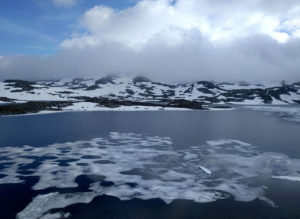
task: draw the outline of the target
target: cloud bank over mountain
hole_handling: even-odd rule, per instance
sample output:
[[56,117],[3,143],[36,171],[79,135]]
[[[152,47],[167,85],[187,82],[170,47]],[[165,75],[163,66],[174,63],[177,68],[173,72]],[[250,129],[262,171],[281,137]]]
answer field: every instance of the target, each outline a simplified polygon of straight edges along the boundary
[[300,2],[295,0],[279,0],[275,2],[268,0],[251,1],[251,0],[240,1],[179,0],[175,1],[165,0],[142,0],[132,7],[118,10],[102,5],[95,6],[83,14],[75,31],[60,44],[61,49],[59,53],[47,57],[13,56],[0,56],[0,78],[13,78],[36,79],[68,77],[100,77],[108,73],[123,74],[144,75],[157,80],[172,81],[204,80],[231,81],[245,80],[250,81],[261,81],[300,80]]

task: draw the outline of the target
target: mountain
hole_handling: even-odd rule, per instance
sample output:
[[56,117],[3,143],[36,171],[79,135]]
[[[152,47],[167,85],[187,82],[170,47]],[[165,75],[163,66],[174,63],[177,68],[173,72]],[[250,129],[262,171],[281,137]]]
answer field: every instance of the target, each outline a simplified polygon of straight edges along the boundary
[[39,106],[38,102],[46,107],[41,106],[38,110],[28,111],[33,112],[44,110],[50,110],[59,109],[71,110],[113,109],[123,107],[138,109],[151,109],[151,107],[168,108],[182,108],[201,109],[212,104],[222,106],[230,104],[261,105],[260,104],[300,104],[300,83],[286,84],[287,83],[275,84],[252,84],[244,82],[234,83],[219,83],[208,81],[200,81],[188,83],[175,83],[169,84],[154,82],[144,77],[129,78],[128,77],[107,76],[99,79],[85,79],[81,78],[71,79],[39,81],[7,80],[0,83],[0,113],[4,112],[3,108],[8,107],[9,103],[17,103],[30,108],[33,103]]

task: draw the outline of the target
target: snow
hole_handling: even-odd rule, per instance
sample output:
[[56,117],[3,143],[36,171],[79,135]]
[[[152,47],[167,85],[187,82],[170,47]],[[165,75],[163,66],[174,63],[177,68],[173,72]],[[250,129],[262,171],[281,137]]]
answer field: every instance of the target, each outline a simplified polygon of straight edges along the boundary
[[226,108],[218,107],[220,108],[216,107],[209,107],[207,108],[211,111],[229,111],[237,109],[233,107],[227,108]]
[[98,107],[97,108],[97,103],[85,102],[75,102],[77,103],[73,103],[73,105],[65,107],[64,109],[63,107],[63,111],[96,111]]
[[[138,101],[157,101],[161,99],[165,93],[171,92],[175,94],[167,97],[170,99],[181,99],[203,101],[204,103],[211,104],[207,97],[217,97],[220,104],[225,104],[227,97],[223,95],[226,90],[263,88],[280,86],[280,84],[266,84],[262,85],[254,84],[250,84],[247,86],[243,86],[243,83],[225,84],[220,84],[214,83],[217,87],[212,89],[208,89],[210,93],[202,92],[197,89],[207,89],[202,83],[196,83],[178,84],[174,83],[170,85],[163,84],[152,82],[140,82],[134,83],[132,77],[113,77],[113,83],[102,84],[98,84],[98,88],[94,90],[87,90],[87,87],[95,85],[96,79],[72,79],[72,78],[53,81],[39,81],[32,85],[35,89],[31,91],[13,92],[12,91],[17,89],[8,85],[4,82],[0,82],[0,97],[5,97],[15,99],[15,102],[38,101],[74,101],[73,106],[66,107],[65,111],[108,111],[106,110],[117,111],[164,110],[160,107],[151,107],[133,106],[113,108],[107,108],[96,106],[96,104],[88,103],[83,102],[79,103],[77,97],[81,96],[94,97],[102,97]],[[294,100],[300,100],[300,94],[296,92],[290,92],[290,95],[280,95],[282,101],[273,98],[272,105],[292,104]],[[254,100],[246,99],[241,102],[237,101],[233,101],[226,103],[238,105],[263,105],[264,103],[262,99],[257,96],[253,96]],[[171,109],[163,108],[166,110],[184,110],[182,109]],[[127,90],[131,90],[132,92],[127,92]],[[0,104],[4,104],[3,100]],[[190,91],[186,93],[187,89]],[[145,96],[149,92],[151,93]]]
[[292,100],[296,100],[300,101],[300,95],[295,93],[291,93],[288,95],[280,95],[280,97],[282,100],[287,102],[288,103],[294,104],[293,103],[295,102]]
[[6,88],[5,83],[1,82],[0,83],[0,96],[6,97],[8,98],[15,99],[23,101],[53,101],[68,100],[67,95],[63,96],[59,95],[58,91],[59,92],[64,92],[68,90],[69,89],[56,87],[46,88],[35,89],[34,91],[30,92],[24,92],[26,91],[20,92],[11,92],[12,90],[16,90],[15,88],[9,87],[9,89],[4,89]]
[[40,111],[36,113],[19,114],[15,115],[1,115],[1,117],[16,117],[31,116],[45,115],[50,114],[63,113],[70,112],[68,111],[58,111],[42,110],[44,111]]
[[192,109],[182,108],[165,107],[147,106],[119,106],[121,107],[112,108],[102,107],[98,107],[98,110],[96,111],[165,111],[189,111]]
[[252,100],[245,99],[244,101],[238,102],[231,101],[230,103],[232,104],[241,105],[259,105],[264,104],[262,99],[258,97],[257,97]]
[[230,83],[226,84],[226,83],[224,84],[218,84],[218,86],[226,90],[231,90],[248,89],[262,89],[270,87],[277,87],[281,86],[280,83],[270,83],[258,84],[260,83],[252,84],[248,83],[248,85],[244,85],[240,83]]
[[277,98],[272,98],[272,105],[282,105],[287,104],[287,103],[281,100],[275,99]]

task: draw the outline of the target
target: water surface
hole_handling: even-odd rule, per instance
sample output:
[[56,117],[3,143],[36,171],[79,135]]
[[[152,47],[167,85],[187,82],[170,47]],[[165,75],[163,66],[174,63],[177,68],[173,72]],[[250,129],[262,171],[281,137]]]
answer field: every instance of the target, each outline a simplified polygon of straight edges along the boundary
[[[217,218],[282,217],[293,218],[300,216],[300,208],[294,203],[300,203],[300,182],[285,180],[284,177],[300,177],[300,124],[296,121],[288,120],[281,114],[265,114],[260,111],[240,108],[228,111],[124,112],[78,112],[41,115],[6,117],[0,117],[0,209],[3,218],[13,218],[18,213],[19,218],[35,218],[46,217],[61,218],[65,217],[80,218],[112,218],[132,217],[141,218],[165,217],[178,218]],[[201,167],[209,169],[213,174],[206,173]]]

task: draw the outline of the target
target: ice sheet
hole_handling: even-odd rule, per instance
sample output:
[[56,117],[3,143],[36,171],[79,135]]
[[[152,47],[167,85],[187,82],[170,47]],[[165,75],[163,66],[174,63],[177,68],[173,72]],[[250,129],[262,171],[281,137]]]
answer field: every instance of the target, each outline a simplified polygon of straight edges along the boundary
[[[0,170],[0,183],[22,183],[20,170],[33,171],[27,176],[39,176],[39,180],[32,188],[37,191],[49,188],[75,188],[79,185],[74,180],[81,175],[95,176],[94,180],[89,186],[91,192],[76,192],[71,195],[56,193],[38,196],[19,214],[19,218],[37,218],[42,215],[55,216],[47,214],[51,208],[61,208],[74,203],[86,203],[90,201],[96,196],[104,194],[115,196],[123,200],[128,200],[134,198],[146,199],[159,198],[169,203],[176,199],[192,200],[196,202],[209,202],[226,198],[230,195],[239,201],[251,201],[259,198],[274,206],[276,205],[265,196],[266,186],[253,184],[252,179],[258,177],[270,177],[281,179],[288,179],[287,176],[299,177],[300,160],[290,158],[284,154],[260,151],[253,145],[237,140],[223,139],[210,141],[197,145],[184,147],[184,149],[175,149],[170,137],[153,136],[131,133],[124,133],[112,132],[108,137],[91,139],[87,141],[80,141],[55,144],[44,147],[25,146],[21,147],[0,147],[1,160],[0,165],[6,163],[5,168]],[[97,180],[97,176],[103,176],[108,184],[101,184],[102,180]],[[41,162],[33,165],[37,161]]]

